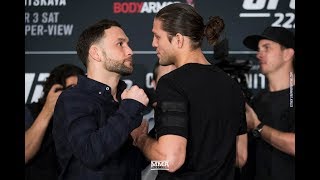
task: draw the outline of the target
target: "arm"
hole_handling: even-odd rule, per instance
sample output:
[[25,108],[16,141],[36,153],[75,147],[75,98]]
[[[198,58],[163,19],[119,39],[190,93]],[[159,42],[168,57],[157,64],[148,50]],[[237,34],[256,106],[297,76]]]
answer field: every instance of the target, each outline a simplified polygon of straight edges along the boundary
[[188,107],[187,102],[184,97],[180,93],[176,83],[170,80],[162,77],[159,81],[156,92],[158,94],[157,99],[157,104],[155,112],[155,128],[157,133],[158,139],[154,139],[149,136],[145,132],[137,136],[139,138],[134,138],[136,146],[141,149],[147,158],[151,160],[159,160],[168,161],[169,167],[169,172],[174,172],[180,168],[184,164],[186,155],[187,138],[188,134]]
[[281,151],[293,156],[295,156],[295,133],[291,133],[283,132],[280,131],[270,127],[271,126],[264,125],[262,129],[261,134],[263,139],[274,147],[280,150]]
[[158,141],[150,137],[145,134],[145,135],[140,136],[137,140],[137,145],[143,152],[148,159],[153,160],[164,160],[168,161],[169,165],[169,172],[174,172],[182,166],[185,160],[186,153],[186,149],[187,141],[184,137],[175,135],[164,135],[159,138]]
[[174,172],[182,166],[185,160],[186,152],[186,147],[187,141],[184,137],[176,135],[164,135],[160,137],[158,141],[148,135],[148,124],[145,119],[138,128],[134,129],[131,133],[133,140],[133,144],[139,148],[149,160],[161,160],[168,161],[169,165],[169,172]]
[[[128,138],[130,133],[135,127],[139,125],[142,119],[141,113],[144,106],[133,100],[124,100],[115,114],[109,117],[106,124],[101,127],[97,127],[97,121],[107,121],[101,118],[102,114],[95,115],[85,110],[84,107],[79,108],[79,111],[71,113],[72,112],[67,113],[67,128],[68,130],[66,135],[73,154],[80,159],[83,164],[93,169],[97,168],[111,157],[113,153],[117,151],[125,142]],[[56,115],[54,120],[56,122]],[[83,114],[87,114],[84,117]]]
[[[264,140],[274,147],[281,151],[290,155],[295,156],[295,133],[287,132],[283,132],[266,125],[264,125],[261,132],[262,139]],[[257,116],[253,109],[248,105],[246,103],[246,114],[248,129],[252,130],[253,128],[257,127],[260,122],[260,121]]]
[[245,164],[247,160],[248,152],[247,147],[248,143],[247,134],[240,134],[242,135],[238,135],[236,141],[236,165],[237,167],[242,168]]
[[44,107],[32,125],[25,133],[25,164],[31,159],[33,158],[40,148],[42,141],[48,125],[53,113],[51,110],[47,109]]
[[[56,139],[61,138],[57,136],[66,136],[68,142],[67,146],[70,146],[72,152],[84,165],[93,169],[100,167],[104,163],[118,151],[128,139],[130,132],[140,124],[142,119],[142,112],[148,102],[147,96],[141,92],[143,95],[139,93],[140,89],[134,88],[138,91],[126,91],[118,109],[112,116],[108,116],[113,106],[104,106],[100,103],[96,103],[86,94],[79,94],[75,93],[63,94],[62,98],[57,103],[54,120],[54,128],[62,125],[67,127],[59,128],[60,132],[63,128],[67,128],[66,135],[62,133],[57,134]],[[107,122],[99,126],[99,122]],[[84,105],[83,102],[91,102]],[[140,96],[140,98],[136,98],[136,96]]]
[[61,93],[61,91],[56,91],[56,89],[60,88],[63,86],[56,84],[51,89],[46,100],[46,102],[41,111],[30,128],[26,130],[25,135],[25,164],[31,159],[33,158],[40,148],[45,133],[49,123],[52,117],[55,105],[58,97]]

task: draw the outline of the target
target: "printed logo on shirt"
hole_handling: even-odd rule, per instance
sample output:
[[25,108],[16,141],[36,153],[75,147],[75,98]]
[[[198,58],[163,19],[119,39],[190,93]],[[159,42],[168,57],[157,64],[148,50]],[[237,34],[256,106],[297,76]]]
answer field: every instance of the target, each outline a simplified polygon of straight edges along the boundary
[[169,164],[167,160],[163,160],[165,161],[151,161],[151,170],[169,170]]

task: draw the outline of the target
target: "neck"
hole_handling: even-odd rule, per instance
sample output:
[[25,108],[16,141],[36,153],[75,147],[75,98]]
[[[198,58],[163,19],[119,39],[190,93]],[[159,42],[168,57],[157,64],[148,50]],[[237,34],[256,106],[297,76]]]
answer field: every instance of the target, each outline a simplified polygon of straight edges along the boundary
[[278,91],[286,89],[290,87],[291,86],[295,85],[295,73],[294,75],[292,68],[290,72],[290,70],[286,71],[280,71],[272,73],[271,73],[265,76],[268,78],[269,87],[269,91],[273,92],[274,91]]
[[111,93],[115,100],[116,100],[117,86],[121,77],[118,73],[110,72],[106,70],[102,67],[88,67],[87,72],[87,77],[102,83],[107,85],[111,87]]
[[191,51],[189,50],[181,53],[177,56],[177,60],[175,64],[175,65],[177,68],[189,63],[195,63],[207,65],[211,64],[207,61],[207,60],[203,54],[201,49],[199,48],[196,49]]

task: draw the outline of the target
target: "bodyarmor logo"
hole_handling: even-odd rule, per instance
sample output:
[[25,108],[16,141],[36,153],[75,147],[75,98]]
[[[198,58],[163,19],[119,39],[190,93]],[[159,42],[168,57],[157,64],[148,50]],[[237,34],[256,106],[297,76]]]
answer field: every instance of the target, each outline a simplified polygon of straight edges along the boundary
[[181,1],[175,1],[171,2],[171,1],[169,2],[114,2],[113,5],[113,12],[116,14],[122,13],[126,14],[145,13],[149,14],[150,13],[156,13],[161,9],[166,6],[173,3],[177,3]]
[[[168,2],[114,2],[113,5],[113,12],[116,14],[121,14],[119,13],[128,14],[144,13],[148,14],[152,13],[156,13],[161,9],[166,6],[173,3],[180,3],[180,1],[170,1]],[[195,7],[195,3],[194,0],[186,0],[185,2],[190,5],[194,7]]]

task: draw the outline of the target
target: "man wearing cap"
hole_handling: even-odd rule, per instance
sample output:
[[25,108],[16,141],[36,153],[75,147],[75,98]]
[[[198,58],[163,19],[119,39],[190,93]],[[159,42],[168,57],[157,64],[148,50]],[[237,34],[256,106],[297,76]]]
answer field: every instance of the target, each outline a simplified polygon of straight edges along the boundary
[[245,46],[258,52],[256,56],[259,61],[261,71],[266,77],[268,81],[268,88],[255,97],[252,108],[246,104],[246,116],[248,129],[252,130],[252,134],[255,139],[255,168],[255,179],[264,180],[264,179],[281,180],[295,180],[295,120],[294,116],[295,108],[294,102],[295,82],[294,68],[295,48],[295,38],[293,32],[281,27],[267,27],[261,35],[251,35],[245,38],[243,42]]

